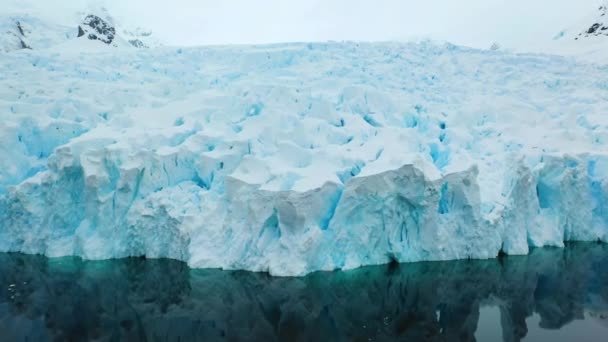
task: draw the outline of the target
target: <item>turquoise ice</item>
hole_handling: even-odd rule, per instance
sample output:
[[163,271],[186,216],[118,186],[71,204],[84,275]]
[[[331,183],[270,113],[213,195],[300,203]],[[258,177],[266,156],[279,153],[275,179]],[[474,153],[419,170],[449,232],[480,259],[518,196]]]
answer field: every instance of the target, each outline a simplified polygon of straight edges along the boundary
[[564,57],[475,50],[447,44],[423,43],[328,43],[186,48],[162,48],[146,50],[101,48],[89,51],[77,41],[48,49],[0,54],[0,250],[100,259],[136,256],[185,260],[191,267],[267,271],[274,275],[300,275],[319,270],[346,269],[380,263],[496,257],[499,253],[524,254],[536,246],[563,246],[564,240],[608,241],[608,67],[581,63]]

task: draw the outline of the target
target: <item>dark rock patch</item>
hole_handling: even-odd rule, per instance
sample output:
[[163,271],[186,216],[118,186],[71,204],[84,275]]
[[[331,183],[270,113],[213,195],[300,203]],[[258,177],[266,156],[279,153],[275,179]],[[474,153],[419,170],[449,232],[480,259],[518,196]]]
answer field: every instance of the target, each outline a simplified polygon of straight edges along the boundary
[[132,39],[128,41],[131,45],[137,48],[148,48],[148,46],[143,42],[139,39]]
[[26,36],[25,35],[22,25],[21,27],[21,24],[18,20],[16,23],[17,28],[19,32],[22,36]]
[[594,33],[595,32],[599,29],[601,25],[598,23],[593,24],[588,30],[587,33],[590,34]]
[[114,39],[116,35],[116,31],[114,27],[106,21],[99,17],[95,15],[88,15],[78,27],[78,37],[86,36],[89,40],[97,40],[101,41],[106,44],[111,44]]
[[575,39],[576,41],[580,37],[588,37],[599,36],[603,35],[608,36],[608,23],[605,18],[608,11],[608,6],[600,6],[598,10],[600,12],[598,17],[595,21],[591,26],[580,33],[578,35]]

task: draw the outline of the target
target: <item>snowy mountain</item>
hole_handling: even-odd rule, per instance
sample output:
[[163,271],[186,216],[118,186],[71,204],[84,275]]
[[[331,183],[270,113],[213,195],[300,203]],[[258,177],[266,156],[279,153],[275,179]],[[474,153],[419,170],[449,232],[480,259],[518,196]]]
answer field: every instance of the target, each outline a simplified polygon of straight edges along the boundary
[[114,27],[104,20],[99,17],[95,15],[87,15],[80,26],[78,26],[78,37],[85,37],[90,40],[98,40],[106,44],[111,44],[115,37],[116,31]]
[[132,45],[139,48],[150,48],[159,47],[163,45],[163,43],[153,35],[152,31],[138,27],[132,30],[123,29],[121,35]]
[[599,11],[598,16],[589,27],[589,28],[578,34],[578,36],[574,38],[577,40],[580,38],[585,38],[601,36],[608,36],[608,1],[606,4],[599,7],[598,10]]
[[[139,14],[135,5],[129,6],[114,6],[107,1],[89,2],[85,5],[66,1],[56,5],[45,2],[29,0],[4,0],[7,2],[0,11],[7,19],[0,22],[1,32],[12,32],[4,36],[0,33],[0,48],[4,51],[19,49],[21,40],[30,45],[27,39],[21,39],[15,26],[15,17],[29,16],[45,23],[62,26],[59,30],[59,36],[50,40],[45,45],[66,43],[64,27],[68,26],[70,39],[78,34],[78,27],[87,16],[94,15],[105,21],[115,29],[115,34],[121,41],[139,48],[151,48],[173,44],[181,40],[175,37],[192,36],[183,34],[191,31],[178,31],[159,24],[169,22],[165,19],[144,21],[138,20]],[[607,5],[589,7],[589,14],[579,20],[580,12],[572,17],[547,24],[549,33],[537,39],[530,40],[520,36],[521,44],[498,41],[494,44],[470,45],[480,48],[497,48],[520,52],[549,53],[576,57],[584,61],[603,62],[608,60],[608,46],[605,42],[606,12]],[[420,37],[425,40],[437,38],[430,35]],[[158,32],[162,32],[163,39],[159,38]],[[581,4],[581,8],[589,5]],[[167,15],[171,15],[171,11],[167,11]],[[165,32],[163,28],[170,32]]]
[[[111,30],[111,35],[116,37],[116,39],[129,44],[137,48],[143,48],[158,47],[164,45],[154,36],[152,31],[141,27],[136,27],[132,29],[128,28],[128,22],[124,25],[113,16],[110,13],[105,7],[101,7],[97,8],[92,8],[88,10],[99,14],[92,17],[96,17],[94,26],[97,22],[104,23],[107,30]],[[86,12],[78,12],[82,15]],[[114,38],[110,39],[106,39],[106,41],[110,40],[114,40]]]
[[590,10],[590,15],[580,20],[569,28],[561,30],[553,39],[549,44],[539,44],[533,51],[537,52],[557,54],[576,57],[581,60],[604,64],[608,63],[608,1],[591,12]]
[[[69,25],[59,24],[47,18],[35,17],[25,14],[13,14],[0,16],[0,52],[7,52],[25,49],[46,49],[54,46],[60,48],[66,44],[72,47],[79,44],[74,41],[84,39],[99,42],[112,47],[127,47],[132,46],[137,48],[156,47],[163,45],[153,35],[151,31],[140,28],[133,30],[128,30],[116,25],[113,19],[103,8],[94,14],[80,12],[68,18],[77,17],[81,18],[80,22],[69,20],[74,23]],[[85,48],[90,48],[89,44]]]
[[0,17],[0,52],[7,52],[24,49],[42,49],[50,47],[76,37],[76,30],[73,28],[62,26],[27,15],[5,15]]

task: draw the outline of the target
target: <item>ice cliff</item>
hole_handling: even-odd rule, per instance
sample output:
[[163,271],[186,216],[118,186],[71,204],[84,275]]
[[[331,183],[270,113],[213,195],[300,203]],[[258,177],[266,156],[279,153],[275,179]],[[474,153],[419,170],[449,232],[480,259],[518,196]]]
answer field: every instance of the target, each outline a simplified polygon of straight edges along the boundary
[[608,241],[608,67],[584,64],[562,57],[475,50],[451,45],[380,43],[318,43],[194,48],[118,49],[90,52],[53,48],[0,54],[0,251],[17,251],[55,256],[73,255],[94,259],[134,256],[167,257],[186,261],[190,266],[267,271],[274,275],[302,275],[308,272],[391,262],[496,257],[499,253],[522,254],[537,246],[562,246],[565,240]]

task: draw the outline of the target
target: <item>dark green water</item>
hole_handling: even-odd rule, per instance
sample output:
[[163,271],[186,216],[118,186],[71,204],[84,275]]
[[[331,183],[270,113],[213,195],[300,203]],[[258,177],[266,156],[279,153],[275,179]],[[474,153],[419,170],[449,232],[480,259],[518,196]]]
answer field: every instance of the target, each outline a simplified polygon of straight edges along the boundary
[[188,269],[183,263],[167,260],[130,259],[96,262],[85,262],[75,258],[48,259],[44,257],[18,254],[0,254],[0,341],[140,341],[278,341],[501,341],[608,341],[608,245],[578,242],[563,249],[536,249],[529,256],[504,258],[493,260],[422,263],[369,267],[347,272],[316,273],[304,278],[275,278],[256,273]]

